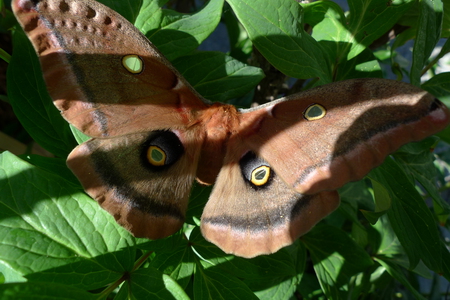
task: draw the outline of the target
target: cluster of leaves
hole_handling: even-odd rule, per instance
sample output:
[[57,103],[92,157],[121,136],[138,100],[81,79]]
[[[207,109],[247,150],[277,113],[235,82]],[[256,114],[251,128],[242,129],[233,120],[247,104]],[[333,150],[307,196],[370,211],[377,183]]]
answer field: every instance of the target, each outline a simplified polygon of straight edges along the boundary
[[[434,137],[404,147],[362,181],[346,185],[340,192],[342,200],[340,208],[294,244],[272,255],[247,260],[226,254],[203,239],[198,226],[200,215],[210,189],[198,186],[194,188],[188,209],[186,225],[181,232],[162,240],[152,241],[134,238],[83,192],[77,180],[65,166],[65,157],[76,144],[70,128],[53,106],[45,88],[37,58],[22,30],[14,22],[10,11],[3,11],[6,17],[1,26],[16,26],[13,35],[14,50],[7,73],[8,98],[18,118],[33,138],[57,157],[49,158],[31,155],[16,156],[7,152],[0,154],[0,268],[1,276],[0,294],[4,299],[39,296],[54,298],[89,299],[106,297],[148,299],[290,299],[294,297],[308,299],[327,299],[390,298],[401,292],[405,298],[425,299],[418,286],[417,277],[433,278],[437,285],[437,273],[450,280],[450,256],[439,227],[449,229],[450,205],[441,198],[440,189],[444,190],[450,152],[430,153],[438,139]],[[380,63],[388,64],[397,76],[409,77],[411,83],[419,86],[423,73],[433,73],[431,78],[421,86],[450,105],[450,73],[434,74],[435,64],[450,48],[448,40],[440,52],[431,60],[432,51],[440,38],[450,36],[450,7],[439,0],[393,0],[349,0],[348,15],[334,2],[322,1],[304,4],[291,0],[210,0],[204,8],[192,14],[182,14],[170,9],[160,9],[168,0],[114,1],[103,0],[102,2],[122,14],[144,33],[205,98],[248,106],[254,88],[264,76],[262,70],[245,64],[254,47],[276,68],[291,78],[311,79],[304,88],[350,78],[385,76]],[[230,43],[229,54],[196,51],[197,47],[215,30],[221,19],[226,26]],[[415,40],[410,69],[404,69],[396,49],[411,39]],[[405,29],[387,44],[385,39],[396,25]],[[440,299],[439,286],[434,284],[428,298]],[[450,129],[438,134],[443,141],[450,142]],[[373,50],[372,46],[378,43],[383,46]],[[3,58],[9,59],[5,52],[0,52]],[[423,199],[431,199],[429,207]]]

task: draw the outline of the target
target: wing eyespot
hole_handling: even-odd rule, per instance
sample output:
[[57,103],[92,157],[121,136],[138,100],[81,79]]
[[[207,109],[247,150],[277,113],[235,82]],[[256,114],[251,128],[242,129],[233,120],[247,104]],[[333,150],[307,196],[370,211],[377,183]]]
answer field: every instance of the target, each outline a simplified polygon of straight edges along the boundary
[[259,157],[253,152],[248,152],[240,159],[239,163],[242,175],[245,180],[253,189],[262,188],[269,186],[273,178],[274,173],[269,165],[266,161]]
[[251,174],[251,183],[257,186],[262,186],[267,183],[270,177],[271,171],[270,167],[263,165],[253,170]]
[[312,104],[306,108],[303,114],[304,118],[309,121],[313,121],[316,120],[321,119],[324,117],[325,117],[327,111],[326,110],[322,105],[315,103],[316,104]]
[[122,64],[128,72],[129,72],[133,74],[138,74],[142,72],[144,67],[144,63],[142,59],[142,58],[137,55],[127,55],[122,58]]
[[159,170],[163,170],[177,162],[184,152],[184,148],[181,142],[175,133],[168,131],[153,131],[149,136],[143,144],[141,152],[141,160],[144,166],[146,166],[154,171]]
[[147,158],[150,164],[152,164],[154,166],[162,166],[165,164],[167,156],[163,149],[160,148],[160,147],[152,145],[153,146],[149,146],[147,152]]

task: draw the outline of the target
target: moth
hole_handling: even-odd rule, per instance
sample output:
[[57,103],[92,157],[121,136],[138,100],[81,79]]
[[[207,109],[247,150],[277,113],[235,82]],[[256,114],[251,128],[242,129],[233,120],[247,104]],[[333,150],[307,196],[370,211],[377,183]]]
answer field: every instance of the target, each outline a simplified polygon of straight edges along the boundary
[[113,10],[92,0],[14,0],[12,4],[14,13],[31,41],[39,57],[48,91],[65,119],[92,139],[76,147],[68,157],[67,163],[88,193],[123,226],[136,236],[157,239],[166,237],[178,231],[183,225],[191,188],[195,179],[204,184],[215,184],[201,218],[201,230],[205,238],[226,252],[247,258],[272,253],[291,243],[339,206],[339,195],[335,190],[348,182],[361,179],[391,153],[407,142],[420,140],[445,128],[450,120],[449,110],[430,94],[409,84],[383,79],[356,79],[325,85],[251,109],[237,109],[231,105],[210,102],[197,93],[171,64],[139,30]]

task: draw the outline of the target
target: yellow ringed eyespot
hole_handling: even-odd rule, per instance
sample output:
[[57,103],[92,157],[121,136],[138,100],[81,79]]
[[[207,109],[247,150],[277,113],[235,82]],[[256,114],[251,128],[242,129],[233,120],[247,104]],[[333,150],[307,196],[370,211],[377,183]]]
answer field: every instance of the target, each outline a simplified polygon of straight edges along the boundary
[[310,121],[317,120],[323,118],[326,114],[326,110],[322,105],[318,104],[312,104],[306,109],[303,115],[306,120]]
[[270,175],[270,167],[263,165],[254,169],[251,174],[251,183],[252,183],[257,186],[261,186],[267,183],[269,179]]
[[167,157],[164,151],[160,148],[152,145],[151,147],[150,145],[147,151],[147,158],[150,164],[154,166],[161,166],[165,165]]
[[129,72],[133,74],[137,74],[142,72],[144,63],[143,64],[143,60],[137,55],[127,55],[122,58],[122,64],[126,69]]

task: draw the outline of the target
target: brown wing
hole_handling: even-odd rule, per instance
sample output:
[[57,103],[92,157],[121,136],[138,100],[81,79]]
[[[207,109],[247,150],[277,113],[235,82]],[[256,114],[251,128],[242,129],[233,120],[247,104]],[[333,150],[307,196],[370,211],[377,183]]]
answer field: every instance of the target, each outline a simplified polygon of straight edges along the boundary
[[199,96],[138,29],[117,13],[96,1],[56,0],[33,1],[29,0],[15,0],[12,4],[15,14],[34,46],[39,56],[48,90],[55,103],[67,120],[87,135],[94,137],[106,137],[166,128],[179,128],[195,119],[196,112],[206,107]]
[[[92,139],[74,149],[68,157],[68,165],[79,179],[87,193],[99,202],[102,207],[113,215],[118,222],[136,236],[154,239],[166,237],[178,231],[183,224],[191,187],[194,180],[199,157],[201,142],[201,134],[194,131],[183,132],[179,131],[154,131],[147,133],[139,133],[118,137],[102,139]],[[164,155],[164,159],[156,161],[151,152],[155,147]]]
[[324,192],[314,195],[302,195],[286,184],[267,163],[245,147],[243,141],[238,137],[229,141],[224,164],[218,176],[210,197],[204,209],[201,221],[201,229],[205,238],[215,244],[225,252],[248,258],[263,254],[270,254],[295,241],[298,237],[311,229],[314,225],[331,212],[336,209],[339,204],[339,197],[337,192]]
[[285,182],[301,193],[314,194],[321,191],[337,189],[348,182],[361,179],[373,168],[382,163],[386,156],[398,149],[402,145],[412,141],[418,141],[443,129],[448,125],[450,118],[449,110],[438,100],[426,92],[409,84],[386,79],[357,79],[326,85],[303,93],[297,94],[242,115],[242,124],[248,124],[247,119],[258,124],[243,129],[244,141],[249,147],[268,162]]

